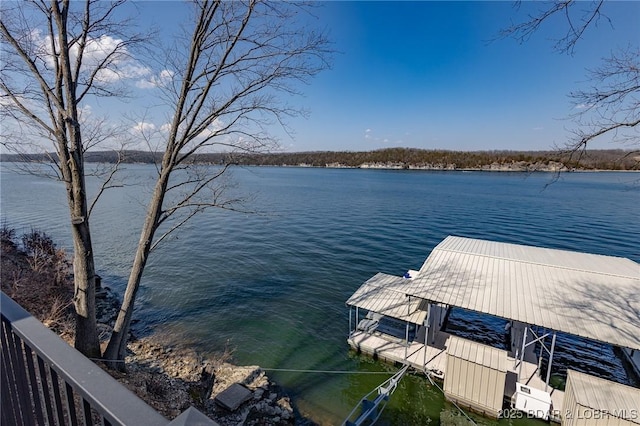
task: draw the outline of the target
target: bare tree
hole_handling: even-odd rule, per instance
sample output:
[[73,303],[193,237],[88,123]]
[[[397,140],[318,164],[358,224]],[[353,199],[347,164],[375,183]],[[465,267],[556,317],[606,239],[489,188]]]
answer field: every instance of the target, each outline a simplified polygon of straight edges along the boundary
[[[640,150],[640,48],[637,44],[639,40],[628,40],[625,44],[612,51],[610,56],[604,59],[599,67],[588,71],[588,77],[592,87],[570,93],[575,113],[569,116],[575,120],[576,127],[572,132],[572,136],[565,145],[558,148],[568,163],[579,164],[591,141],[607,137],[613,142],[624,145],[629,151],[626,156],[637,156]],[[601,0],[586,2],[574,0],[561,0],[563,1],[529,3],[528,6],[537,7],[536,12],[529,14],[525,20],[505,28],[500,35],[504,37],[512,37],[520,42],[524,42],[541,29],[544,23],[553,19],[564,19],[566,32],[555,41],[554,49],[560,53],[573,54],[586,31],[603,23],[612,26],[612,22],[604,13],[608,2]],[[639,168],[640,161],[635,161],[635,169]]]
[[[15,152],[31,152],[35,149],[53,148],[55,154],[50,155],[53,175],[64,182],[68,201],[74,250],[73,265],[75,289],[74,300],[76,315],[75,347],[88,356],[96,357],[100,355],[96,326],[95,303],[95,268],[89,220],[93,204],[88,202],[84,155],[87,150],[107,137],[102,126],[88,126],[82,111],[87,99],[99,96],[118,96],[122,94],[116,83],[124,71],[121,66],[128,53],[128,47],[141,40],[137,36],[117,37],[127,31],[127,23],[113,18],[122,1],[98,1],[72,2],[68,0],[33,0],[29,2],[2,2],[0,25],[3,59],[0,77],[0,89],[3,124],[3,146]],[[113,171],[109,171],[99,193],[112,183]]]
[[[503,29],[499,35],[503,37],[512,37],[521,43],[528,41],[534,34],[538,32],[545,23],[555,18],[564,19],[566,32],[555,40],[554,49],[561,53],[573,53],[578,43],[590,27],[595,26],[602,21],[611,24],[609,18],[602,12],[605,2],[604,0],[579,1],[575,0],[561,0],[553,1],[538,2],[527,5],[537,9],[528,15],[525,20],[511,25]],[[516,1],[515,5],[518,10],[521,6],[522,1]]]
[[[198,0],[193,3],[193,23],[184,38],[177,37],[175,45],[165,49],[167,56],[164,68],[154,80],[161,90],[162,98],[171,111],[171,119],[162,142],[164,151],[162,161],[157,167],[158,175],[138,244],[123,303],[104,357],[110,361],[123,359],[136,296],[149,254],[156,245],[196,214],[208,208],[235,208],[239,200],[228,193],[224,179],[228,164],[208,167],[195,167],[191,160],[196,153],[223,150],[231,153],[256,151],[272,147],[275,141],[266,129],[270,124],[284,124],[284,118],[304,112],[287,104],[284,98],[297,94],[296,85],[307,80],[327,67],[328,41],[323,32],[314,32],[308,24],[310,5],[296,2],[274,2],[251,0],[233,2]],[[146,133],[146,139],[151,147],[157,134]]]
[[640,168],[640,110],[640,49],[630,47],[613,52],[610,57],[604,59],[601,66],[588,72],[589,80],[592,85],[589,89],[573,91],[570,95],[574,108],[578,112],[572,116],[578,125],[573,131],[573,136],[564,149],[569,154],[568,158],[579,163],[590,142],[604,135],[610,136],[611,141],[626,147],[630,151],[624,155],[635,156],[634,169]]

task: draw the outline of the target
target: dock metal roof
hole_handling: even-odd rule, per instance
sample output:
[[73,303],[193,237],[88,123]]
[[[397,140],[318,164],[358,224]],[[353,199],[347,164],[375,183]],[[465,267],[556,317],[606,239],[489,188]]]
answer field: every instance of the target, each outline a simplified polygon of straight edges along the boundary
[[630,259],[450,236],[434,248],[417,275],[410,283],[404,293],[430,301],[471,310],[629,348],[640,350],[640,265]]
[[485,345],[466,339],[461,338],[454,336],[450,336],[447,343],[447,354],[467,361],[505,373],[507,372],[507,352],[490,346]]
[[[640,418],[637,416],[640,411],[640,389],[635,388],[571,370],[568,370],[568,375],[567,384],[571,387],[576,403],[583,407],[585,407],[605,413],[609,413],[612,417],[619,417],[634,423],[640,424]],[[579,413],[571,413],[576,417]],[[565,407],[566,410],[573,407]]]
[[405,321],[422,325],[427,315],[427,308],[428,302],[420,298],[415,297],[411,298],[406,296],[407,292],[410,288],[410,284],[411,280],[400,277],[378,273],[359,288],[349,299],[345,304]]

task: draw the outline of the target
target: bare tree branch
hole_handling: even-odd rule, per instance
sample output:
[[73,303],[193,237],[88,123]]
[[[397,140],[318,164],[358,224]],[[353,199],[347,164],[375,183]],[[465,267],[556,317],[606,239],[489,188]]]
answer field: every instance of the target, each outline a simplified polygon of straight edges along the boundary
[[118,183],[114,183],[115,177],[123,160],[123,156],[121,152],[117,152],[118,156],[115,164],[111,165],[108,175],[103,180],[97,193],[91,202],[88,211],[88,215],[90,218],[93,209],[103,193],[108,189],[122,187],[123,185]]
[[[602,13],[605,0],[593,0],[586,2],[571,0],[554,1],[536,2],[541,8],[535,12],[529,13],[523,21],[509,26],[500,31],[499,36],[503,38],[511,37],[522,43],[527,42],[533,35],[539,31],[543,24],[557,16],[561,15],[566,22],[567,32],[555,41],[554,49],[561,53],[573,53],[577,45],[589,28],[597,25],[600,19],[604,19],[611,25],[610,19]],[[518,0],[516,3],[518,10],[521,6],[522,2]],[[526,6],[533,6],[533,1]]]
[[[223,180],[230,163],[217,167],[197,167],[191,160],[197,153],[215,149],[224,149],[230,152],[260,150],[273,146],[274,140],[264,129],[268,124],[284,122],[284,117],[299,115],[301,110],[283,103],[279,95],[297,93],[296,84],[302,83],[328,67],[329,44],[325,35],[311,30],[307,22],[301,21],[295,14],[308,9],[304,3],[270,2],[259,0],[219,1],[195,0],[192,33],[176,39],[176,45],[163,50],[168,54],[163,72],[173,77],[166,82],[159,79],[161,96],[172,113],[156,184],[139,241],[123,304],[105,354],[106,359],[122,359],[136,296],[149,253],[196,214],[211,208],[236,210],[242,201],[241,197],[230,196],[228,183]],[[156,232],[171,222],[172,226],[155,239]]]
[[[604,58],[600,67],[588,71],[588,77],[591,87],[587,89],[580,89],[569,94],[575,111],[569,117],[575,124],[572,135],[563,147],[557,148],[564,158],[568,158],[567,167],[579,165],[589,145],[596,140],[607,138],[613,143],[630,144],[637,147],[640,143],[640,50],[635,39],[635,45],[618,46],[608,58]],[[545,24],[558,16],[565,20],[567,30],[564,36],[558,39],[554,47],[559,52],[572,54],[588,29],[596,27],[602,18],[611,26],[611,21],[603,12],[606,6],[605,0],[582,2],[574,0],[562,0],[562,1],[534,3],[543,6],[520,23],[511,25],[500,32],[500,37],[512,37],[521,42],[525,42]],[[532,3],[527,3],[527,7],[534,7]]]
[[572,136],[565,148],[569,150],[577,150],[587,146],[591,142],[603,136],[607,135],[613,143],[630,144],[637,147],[640,143],[640,50],[629,48],[628,49],[614,52],[610,57],[605,59],[600,67],[589,71],[589,81],[593,84],[590,89],[573,91],[570,95],[576,112],[570,117],[577,123]]
[[[114,179],[118,165],[109,170],[93,201],[88,203],[84,153],[112,136],[115,130],[109,126],[91,126],[82,115],[82,103],[87,95],[126,95],[114,82],[100,77],[104,75],[118,75],[118,60],[128,55],[127,49],[141,41],[143,37],[136,35],[129,38],[123,36],[131,32],[127,21],[115,20],[114,11],[122,4],[122,0],[106,1],[33,0],[18,2],[0,2],[0,40],[2,44],[3,62],[0,76],[1,114],[13,120],[3,122],[5,135],[3,145],[11,151],[22,154],[42,143],[51,143],[55,150],[55,155],[41,144],[37,151],[45,151],[50,160],[49,166],[54,172],[52,176],[64,181],[71,220],[71,231],[74,248],[74,268],[76,323],[75,347],[92,358],[100,356],[95,314],[95,270],[89,217],[96,202],[105,190],[116,185]],[[112,50],[99,52],[95,44],[107,34],[123,37]],[[87,55],[87,49],[93,47],[96,55]]]

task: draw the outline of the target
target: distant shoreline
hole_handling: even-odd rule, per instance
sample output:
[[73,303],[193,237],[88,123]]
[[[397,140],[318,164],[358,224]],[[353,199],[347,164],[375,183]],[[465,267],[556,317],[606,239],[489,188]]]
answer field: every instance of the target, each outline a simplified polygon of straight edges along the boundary
[[[190,158],[194,163],[200,164],[217,165],[230,164],[244,166],[260,166],[369,169],[398,170],[464,171],[530,172],[591,171],[640,171],[640,153],[636,151],[614,150],[592,150],[576,154],[553,151],[461,151],[427,150],[408,148],[390,148],[379,150],[362,152],[338,151],[249,153],[204,153],[195,155]],[[162,152],[132,151],[90,151],[85,153],[85,163],[114,163],[147,164],[160,163],[162,156]],[[0,162],[27,162],[51,163],[56,154],[0,154]]]
[[[423,166],[395,167],[397,166],[361,165],[356,166],[342,165],[328,165],[322,166],[299,164],[283,164],[279,165],[263,164],[237,164],[238,167],[263,167],[313,169],[326,169],[373,170],[396,171],[421,171],[444,172],[475,172],[498,173],[601,173],[605,172],[628,173],[640,173],[640,169],[631,170],[627,169],[617,169],[561,168],[543,167],[537,168],[533,166],[517,168],[507,166],[476,168],[427,167]],[[6,160],[0,160],[0,163],[42,163],[39,161],[14,161]],[[124,164],[139,165],[152,164],[148,162],[124,162]],[[87,161],[87,164],[107,164],[110,162]],[[208,165],[218,165],[213,162]]]
[[292,168],[334,169],[348,169],[406,171],[430,171],[453,172],[506,172],[553,173],[557,172],[584,173],[621,172],[640,173],[640,169],[636,170],[604,169],[585,169],[581,168],[571,169],[556,169],[548,168],[516,169],[507,167],[493,168],[434,168],[411,166],[407,168],[378,166],[373,167],[365,166],[352,166],[330,165],[324,166],[302,165],[241,165],[244,167],[269,167]]

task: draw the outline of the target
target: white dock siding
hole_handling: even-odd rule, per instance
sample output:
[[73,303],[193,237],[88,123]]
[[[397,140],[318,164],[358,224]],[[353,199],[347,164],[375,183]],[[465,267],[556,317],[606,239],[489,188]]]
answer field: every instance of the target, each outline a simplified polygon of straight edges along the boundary
[[423,265],[417,277],[411,280],[411,289],[407,293],[427,300],[540,326],[628,348],[640,350],[640,283],[640,265],[630,259],[449,236],[434,249]]
[[569,370],[564,399],[564,406],[561,413],[563,426],[581,426],[585,425],[592,426],[600,425],[607,426],[633,426],[640,425],[640,389],[635,388],[574,371]]
[[468,340],[451,336],[447,343],[447,365],[444,380],[444,393],[448,399],[473,409],[485,415],[495,418],[499,417],[502,408],[507,369],[507,352]]

